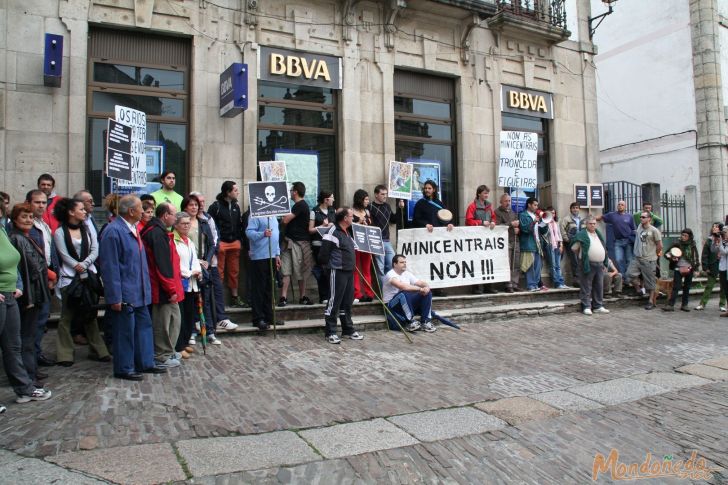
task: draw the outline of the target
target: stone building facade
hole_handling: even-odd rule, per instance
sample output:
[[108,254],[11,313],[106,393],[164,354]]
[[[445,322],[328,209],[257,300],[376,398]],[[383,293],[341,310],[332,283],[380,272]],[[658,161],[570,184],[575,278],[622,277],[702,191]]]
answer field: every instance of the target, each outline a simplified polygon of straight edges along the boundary
[[[159,169],[159,161],[177,171],[181,190],[201,190],[211,199],[226,178],[246,183],[258,178],[257,161],[290,156],[316,161],[318,188],[334,190],[339,204],[350,203],[354,190],[384,182],[389,160],[412,160],[439,165],[443,198],[461,220],[478,184],[488,184],[496,194],[500,131],[507,128],[539,133],[538,197],[565,212],[573,196],[573,183],[600,181],[593,47],[588,38],[589,0],[568,0],[571,32],[567,30],[563,2],[447,0],[298,0],[290,3],[277,0],[12,0],[0,3],[0,186],[16,200],[34,186],[38,173],[54,173],[60,195],[88,186],[98,199],[112,188],[103,170],[107,119],[114,116],[114,105],[128,106],[146,112],[150,171]],[[220,74],[236,61],[248,65],[248,110],[232,118],[220,117]],[[63,35],[62,81],[59,88],[43,86],[44,33]],[[544,100],[548,112],[533,107],[508,109],[508,90]],[[284,74],[270,72],[270,55],[300,59]],[[315,74],[314,66],[328,58],[340,82],[338,86]]]

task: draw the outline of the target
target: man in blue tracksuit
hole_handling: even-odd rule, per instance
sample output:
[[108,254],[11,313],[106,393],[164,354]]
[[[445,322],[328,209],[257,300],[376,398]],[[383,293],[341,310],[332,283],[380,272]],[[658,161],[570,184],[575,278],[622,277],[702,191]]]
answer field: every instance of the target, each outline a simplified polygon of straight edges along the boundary
[[99,255],[101,275],[105,292],[105,298],[108,308],[106,315],[112,328],[113,362],[114,377],[138,381],[143,379],[142,373],[165,373],[166,369],[155,366],[152,324],[147,308],[151,303],[151,292],[146,255],[137,227],[143,213],[141,201],[136,195],[126,195],[119,200],[118,217],[112,222],[108,224],[101,237]]

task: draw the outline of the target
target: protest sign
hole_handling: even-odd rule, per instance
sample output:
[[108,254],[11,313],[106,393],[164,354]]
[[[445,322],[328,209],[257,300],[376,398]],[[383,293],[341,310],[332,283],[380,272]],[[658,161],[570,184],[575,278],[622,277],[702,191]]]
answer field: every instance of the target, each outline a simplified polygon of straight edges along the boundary
[[113,120],[108,120],[106,151],[106,171],[108,176],[121,180],[131,181],[132,176],[131,143],[132,128],[124,125]]
[[120,186],[124,186],[145,187],[147,183],[146,144],[146,113],[123,106],[115,105],[115,121],[132,128],[131,143],[131,179],[118,181]]
[[422,190],[424,183],[428,180],[432,180],[441,188],[440,171],[440,161],[415,158],[409,158],[405,161],[413,166],[411,189],[411,198],[407,204],[408,213],[407,214],[409,222],[413,220],[414,212],[414,208],[417,202],[423,197]]
[[286,161],[260,161],[259,164],[261,180],[265,182],[278,181],[287,181]]
[[425,229],[415,229],[399,230],[398,235],[397,253],[407,256],[407,269],[417,277],[427,282],[433,288],[442,288],[467,285],[510,281],[510,273],[507,226],[497,226],[493,229],[469,226],[470,227],[454,227],[451,232],[443,228],[435,228],[431,234]]
[[250,182],[248,186],[249,204],[251,217],[263,217],[284,215],[290,213],[287,182],[283,181],[276,182]]
[[389,176],[388,197],[410,200],[412,197],[412,180],[413,164],[394,161],[390,161],[389,172]]
[[537,189],[537,165],[538,137],[536,133],[512,131],[501,131],[500,138],[500,156],[498,170],[498,186],[531,189]]
[[381,229],[377,226],[372,226],[357,224],[352,224],[353,239],[357,250],[359,251],[383,256],[385,254],[381,234]]
[[589,185],[585,183],[578,183],[574,185],[574,199],[580,206],[585,208],[589,206]]

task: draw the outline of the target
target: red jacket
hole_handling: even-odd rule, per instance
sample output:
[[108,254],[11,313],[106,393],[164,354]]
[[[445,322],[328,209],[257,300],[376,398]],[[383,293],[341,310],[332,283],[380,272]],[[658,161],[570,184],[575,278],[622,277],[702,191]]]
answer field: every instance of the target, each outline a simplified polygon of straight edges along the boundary
[[[59,221],[55,217],[53,213],[56,204],[62,197],[55,195],[53,198],[49,199],[46,209],[42,217],[43,220],[47,223],[51,230],[51,233],[54,234],[56,230],[60,225]],[[91,216],[89,213],[89,217]]]
[[180,270],[180,261],[173,238],[173,234],[167,231],[159,219],[153,218],[144,227],[141,234],[147,256],[153,304],[163,304],[170,303],[170,298],[174,295],[178,296],[176,302],[181,302],[184,298],[184,292]]
[[[482,214],[478,214],[479,217],[476,218],[476,203],[474,200],[468,207],[466,211],[465,221],[467,226],[482,226],[483,224]],[[495,213],[493,209],[492,204],[488,203],[485,207],[485,220],[488,220],[488,214],[490,217],[489,221],[496,222],[496,218]]]

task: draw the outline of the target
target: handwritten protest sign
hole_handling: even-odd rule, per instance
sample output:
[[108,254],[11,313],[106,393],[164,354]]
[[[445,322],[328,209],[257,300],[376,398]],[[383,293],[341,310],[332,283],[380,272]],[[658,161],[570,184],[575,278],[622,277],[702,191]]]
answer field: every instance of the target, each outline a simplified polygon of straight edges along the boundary
[[497,226],[493,228],[472,227],[454,227],[451,232],[443,228],[435,228],[431,234],[425,229],[408,229],[399,231],[397,252],[407,257],[407,269],[434,288],[441,288],[477,284],[509,281],[510,275],[507,226]]
[[498,186],[532,189],[537,189],[537,165],[538,137],[536,133],[512,131],[501,131],[500,140],[500,155],[498,173]]
[[353,239],[357,250],[363,252],[379,255],[385,255],[381,233],[381,229],[377,226],[372,226],[357,224],[352,224]]

